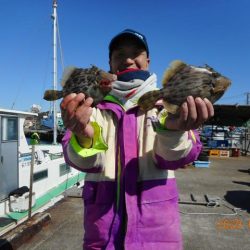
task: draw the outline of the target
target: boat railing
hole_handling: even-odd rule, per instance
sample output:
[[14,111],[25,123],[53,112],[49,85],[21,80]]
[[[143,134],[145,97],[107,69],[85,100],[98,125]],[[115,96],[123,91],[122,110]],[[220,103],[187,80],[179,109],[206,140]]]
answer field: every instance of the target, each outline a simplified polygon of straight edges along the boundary
[[49,156],[51,160],[55,160],[63,157],[63,153],[61,152],[59,153],[50,153]]

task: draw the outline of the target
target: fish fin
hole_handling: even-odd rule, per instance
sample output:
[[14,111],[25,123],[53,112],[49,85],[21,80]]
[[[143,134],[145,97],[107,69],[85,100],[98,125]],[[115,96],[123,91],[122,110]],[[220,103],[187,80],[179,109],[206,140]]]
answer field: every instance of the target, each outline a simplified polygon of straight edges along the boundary
[[143,111],[147,111],[151,109],[155,106],[155,104],[158,100],[162,98],[162,94],[160,90],[152,90],[154,91],[150,91],[141,96],[138,101],[138,104]]
[[70,67],[67,67],[64,69],[62,78],[61,82],[61,86],[64,87],[65,85],[65,84],[69,78],[76,68],[77,67],[72,66],[68,66]]
[[213,90],[213,93],[225,92],[227,89],[231,84],[231,80],[227,79],[229,78],[223,77],[218,77],[216,80],[215,86]]
[[222,86],[215,86],[217,87],[213,88],[213,92],[214,94],[218,93],[226,91],[224,90],[226,89]]
[[44,94],[43,100],[44,99],[48,101],[53,101],[59,99],[63,97],[63,93],[62,91],[52,90],[46,90]]
[[169,102],[163,101],[163,105],[165,109],[166,109],[168,113],[175,114],[179,112],[179,108],[181,108],[177,105],[168,103]]
[[167,82],[180,70],[184,67],[186,66],[186,64],[180,60],[176,60],[172,62],[171,62],[170,66],[165,72],[163,76],[162,83],[163,86],[166,86]]

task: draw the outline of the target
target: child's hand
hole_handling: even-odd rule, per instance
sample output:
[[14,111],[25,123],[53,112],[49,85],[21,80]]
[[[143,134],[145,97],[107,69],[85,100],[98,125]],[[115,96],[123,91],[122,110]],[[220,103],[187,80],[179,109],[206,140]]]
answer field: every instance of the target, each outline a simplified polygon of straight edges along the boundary
[[94,132],[93,127],[89,124],[91,113],[92,115],[92,109],[91,104],[93,103],[93,99],[89,97],[89,98],[85,99],[85,95],[83,93],[77,94],[73,93],[65,97],[62,101],[60,106],[61,108],[62,117],[64,124],[65,127],[70,130],[80,139],[83,137],[92,138],[93,138]]
[[186,101],[182,105],[180,109],[180,113],[177,115],[168,114],[168,116],[166,119],[166,129],[181,130],[186,131],[191,129],[195,129],[202,125],[203,123],[214,115],[214,109],[212,103],[207,99],[202,100],[202,99],[198,97],[194,99],[192,96],[189,96]]

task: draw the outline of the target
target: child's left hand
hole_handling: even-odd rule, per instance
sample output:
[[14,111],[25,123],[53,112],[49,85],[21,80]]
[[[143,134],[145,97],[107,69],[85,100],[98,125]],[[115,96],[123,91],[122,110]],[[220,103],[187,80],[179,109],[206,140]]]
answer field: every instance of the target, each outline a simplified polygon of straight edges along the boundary
[[191,129],[196,129],[203,124],[203,123],[214,115],[214,111],[213,104],[207,99],[202,100],[202,99],[198,97],[194,99],[192,96],[188,96],[186,101],[182,105],[180,109],[180,113],[177,115],[168,114],[168,117],[166,118],[166,122],[165,124],[167,129],[178,130],[187,131]]

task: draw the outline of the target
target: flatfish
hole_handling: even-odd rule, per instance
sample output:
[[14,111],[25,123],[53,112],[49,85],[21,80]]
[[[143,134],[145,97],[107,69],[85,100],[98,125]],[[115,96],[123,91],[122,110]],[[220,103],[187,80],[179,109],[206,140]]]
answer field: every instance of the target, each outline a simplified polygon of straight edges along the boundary
[[111,90],[110,83],[117,79],[116,75],[106,72],[102,70],[95,66],[91,66],[93,67],[87,68],[68,67],[64,72],[63,77],[61,82],[62,90],[46,90],[43,98],[48,101],[53,101],[62,98],[71,93],[84,93],[88,97],[92,97],[94,101],[93,102],[93,106],[97,105],[109,92]]
[[163,87],[159,90],[150,91],[141,96],[138,101],[138,104],[143,111],[151,110],[155,105],[155,104],[159,99],[163,99],[163,104],[167,111],[174,114],[179,112],[179,108],[183,102],[185,102],[188,96],[198,97],[205,98],[209,99],[212,103],[216,102],[221,97],[231,84],[231,80],[217,72],[213,68],[208,65],[201,67],[192,66],[187,64],[179,60],[177,60],[172,62],[169,68],[165,71],[162,82]]

